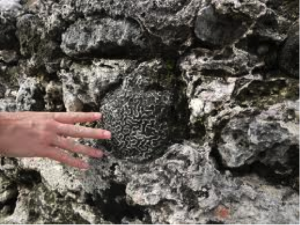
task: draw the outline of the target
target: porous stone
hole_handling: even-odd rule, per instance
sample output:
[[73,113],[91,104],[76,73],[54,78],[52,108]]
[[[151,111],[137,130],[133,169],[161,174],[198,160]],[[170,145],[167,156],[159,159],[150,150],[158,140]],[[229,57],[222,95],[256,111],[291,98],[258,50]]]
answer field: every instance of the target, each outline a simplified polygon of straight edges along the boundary
[[109,18],[105,18],[98,20],[79,20],[74,24],[70,26],[62,36],[62,43],[61,48],[67,55],[75,57],[94,55],[103,56],[118,57],[126,55],[128,56],[136,54],[136,52],[145,49],[147,44],[141,30],[140,26],[136,22],[125,19],[121,20],[121,19],[116,20]]
[[12,0],[10,1],[0,0],[0,11],[2,14],[13,15],[17,12],[19,12],[22,7],[21,3],[20,5],[20,0]]
[[23,56],[26,57],[35,68],[38,69],[45,67],[47,73],[54,73],[59,70],[60,61],[63,54],[60,48],[59,44],[61,40],[61,35],[66,25],[62,22],[53,5],[56,5],[51,1],[30,1],[35,2],[39,5],[39,10],[42,16],[42,20],[35,12],[30,10],[25,14],[17,18],[17,30],[16,34],[18,38],[20,45],[20,51]]
[[3,50],[1,51],[0,52],[0,61],[2,61],[6,63],[6,64],[15,63],[18,59],[17,53],[15,51],[11,50]]
[[[236,39],[244,34],[247,29],[247,27],[243,25],[241,20],[235,20],[227,17],[224,18],[216,16],[215,9],[211,6],[201,10],[197,18],[195,26],[196,27],[195,31],[196,35],[201,41],[206,42],[210,44],[216,45],[220,45],[220,46],[232,43]],[[237,35],[232,37],[232,34]],[[236,30],[238,32],[232,32]]]
[[23,56],[30,56],[32,53],[37,52],[41,34],[42,31],[37,28],[41,26],[41,22],[38,17],[39,16],[31,14],[27,14],[18,18],[17,27],[17,33],[20,44],[20,51]]
[[297,78],[299,78],[299,22],[296,22],[290,29],[288,33],[288,36],[280,52],[279,61],[279,66],[285,71],[289,74]]
[[184,71],[184,75],[188,80],[191,79],[195,82],[200,74],[201,75],[215,77],[239,77],[244,76],[250,73],[252,69],[258,64],[261,64],[259,60],[244,50],[233,47],[223,48],[221,51],[213,51],[202,48],[195,49],[190,53],[185,56],[180,62],[180,70]]
[[43,100],[44,93],[44,89],[40,82],[35,78],[26,78],[20,81],[21,84],[18,92],[16,97],[17,109],[19,111],[43,111],[45,106],[44,99]]
[[0,48],[3,49],[12,48],[15,44],[13,43],[14,39],[15,41],[17,40],[14,33],[15,33],[15,28],[13,24],[5,23],[0,20],[0,28],[2,32],[1,31],[0,37],[1,39],[0,44]]
[[45,94],[44,98],[45,104],[45,109],[48,111],[56,111],[56,112],[64,110],[63,109],[62,88],[62,84],[58,82],[52,81],[51,81],[46,85],[45,90]]
[[277,163],[282,165],[286,173],[291,172],[292,166],[289,161],[290,160],[289,151],[293,146],[298,146],[298,135],[299,137],[298,124],[299,120],[295,117],[298,103],[294,102],[283,102],[285,103],[274,105],[267,110],[256,116],[252,115],[239,115],[228,122],[222,131],[220,141],[218,145],[219,151],[225,164],[230,167],[238,167],[243,165],[252,163],[254,161],[260,161],[269,166],[273,166]]
[[[289,188],[281,187],[276,188],[269,185],[255,176],[251,176],[240,178],[234,178],[228,173],[221,175],[219,171],[215,169],[213,162],[209,157],[209,149],[206,145],[200,147],[192,143],[186,143],[182,145],[176,144],[171,146],[166,154],[152,164],[147,168],[131,175],[132,179],[128,184],[126,190],[127,195],[130,196],[134,204],[144,205],[151,208],[150,213],[153,223],[215,223],[250,222],[260,223],[267,220],[274,223],[284,223],[288,221],[298,222],[298,201],[297,194],[293,192]],[[242,204],[238,203],[242,200]]]
[[11,99],[0,99],[0,111],[4,111],[3,112],[5,111],[12,112],[16,111],[17,107],[15,101],[16,100],[9,98]]
[[65,107],[68,111],[80,111],[86,106],[98,108],[101,100],[109,90],[116,88],[121,82],[126,75],[132,70],[131,67],[135,64],[134,61],[128,60],[95,60],[90,64],[85,64],[73,63],[60,71],[59,76],[62,82],[63,96],[64,103]]
[[[194,0],[184,0],[162,1],[158,0],[142,1],[137,1],[129,0],[120,2],[116,0],[110,1],[102,1],[100,2],[96,0],[88,1],[84,0],[78,1],[61,1],[60,4],[63,12],[62,16],[67,20],[74,21],[79,16],[75,12],[81,12],[85,17],[91,17],[95,15],[103,13],[108,15],[113,18],[123,17],[127,18],[131,18],[142,24],[147,33],[151,35],[149,40],[162,48],[161,44],[171,47],[178,46],[190,46],[192,33],[191,29],[196,12],[205,2]],[[160,54],[164,52],[156,50],[157,51],[151,51],[152,54]],[[74,12],[74,7],[77,10]]]

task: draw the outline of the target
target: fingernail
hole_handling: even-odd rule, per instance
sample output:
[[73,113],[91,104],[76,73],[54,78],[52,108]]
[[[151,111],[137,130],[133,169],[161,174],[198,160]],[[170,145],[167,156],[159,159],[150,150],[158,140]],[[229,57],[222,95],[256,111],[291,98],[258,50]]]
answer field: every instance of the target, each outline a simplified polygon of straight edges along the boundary
[[105,154],[103,152],[99,151],[97,151],[96,156],[96,157],[100,157],[99,158],[103,156]]
[[95,113],[94,116],[95,119],[100,119],[102,116],[102,114],[100,113]]
[[110,139],[111,139],[111,132],[107,131],[103,131],[105,132],[103,134],[105,138]]

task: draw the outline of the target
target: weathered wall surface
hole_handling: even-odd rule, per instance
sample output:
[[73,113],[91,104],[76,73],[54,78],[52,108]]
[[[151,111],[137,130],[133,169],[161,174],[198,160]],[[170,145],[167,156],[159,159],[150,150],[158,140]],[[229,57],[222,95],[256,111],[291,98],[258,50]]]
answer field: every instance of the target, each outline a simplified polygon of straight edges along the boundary
[[110,151],[110,156],[101,160],[88,159],[93,168],[85,173],[45,159],[27,159],[1,158],[0,173],[0,223],[248,223],[299,223],[299,13],[299,2],[295,0],[79,0],[0,0],[0,111],[101,111],[104,115],[103,121],[89,126],[103,127],[112,131],[113,139],[109,142],[78,140],[83,143]]

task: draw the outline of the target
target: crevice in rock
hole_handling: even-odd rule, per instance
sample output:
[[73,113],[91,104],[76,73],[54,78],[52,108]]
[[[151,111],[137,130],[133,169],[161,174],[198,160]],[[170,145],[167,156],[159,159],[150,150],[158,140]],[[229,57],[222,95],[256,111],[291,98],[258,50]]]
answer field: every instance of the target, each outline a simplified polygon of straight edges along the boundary
[[215,163],[216,169],[220,171],[223,175],[227,169],[228,170],[229,169],[225,166],[224,165],[222,161],[222,157],[217,148],[216,147],[212,147],[212,149],[210,153],[210,157],[212,158]]
[[[245,38],[240,40],[235,46],[240,49],[246,51],[252,55],[255,55],[260,61],[265,63],[261,66],[261,72],[264,72],[274,70],[278,70],[278,52],[280,44],[270,38],[265,37],[258,35],[260,34],[256,34],[254,35],[250,35]],[[251,68],[251,65],[247,65],[250,66]]]
[[217,221],[213,220],[209,220],[209,222],[208,220],[206,224],[224,224],[224,222]]
[[5,216],[8,216],[13,214],[16,207],[17,200],[19,193],[17,192],[16,196],[10,199],[6,202],[4,203],[0,203],[0,214],[5,214]]
[[299,150],[298,146],[293,146],[288,150],[289,160],[289,164],[292,169],[292,172],[288,174],[284,173],[279,173],[279,171],[284,171],[287,169],[278,163],[273,166],[266,165],[260,162],[256,161],[250,164],[234,168],[229,167],[225,166],[222,160],[222,157],[216,147],[213,147],[211,152],[210,157],[214,159],[216,165],[216,169],[220,171],[223,175],[226,171],[230,171],[233,177],[242,177],[251,174],[255,174],[264,179],[272,185],[278,185],[289,186],[298,191],[299,189],[299,182],[297,178],[299,177]]
[[36,185],[42,182],[42,178],[39,172],[35,170],[29,169],[22,169],[17,172],[16,179],[16,183],[21,186],[23,186],[29,189],[31,189]]
[[[16,203],[18,198],[19,192],[17,185],[15,181],[11,175],[7,176],[6,171],[0,170],[0,177],[1,175],[0,182],[1,185],[0,190],[0,215],[3,216],[8,216],[13,214],[16,207]],[[2,162],[3,158],[1,158]]]
[[98,208],[99,208],[103,215],[104,220],[119,224],[122,223],[122,219],[126,219],[130,221],[138,220],[146,223],[150,223],[149,216],[145,208],[146,207],[135,205],[130,205],[126,199],[126,194],[125,190],[127,185],[113,182],[110,183],[110,188],[104,191],[101,197],[98,195],[94,200],[90,199],[87,203]]

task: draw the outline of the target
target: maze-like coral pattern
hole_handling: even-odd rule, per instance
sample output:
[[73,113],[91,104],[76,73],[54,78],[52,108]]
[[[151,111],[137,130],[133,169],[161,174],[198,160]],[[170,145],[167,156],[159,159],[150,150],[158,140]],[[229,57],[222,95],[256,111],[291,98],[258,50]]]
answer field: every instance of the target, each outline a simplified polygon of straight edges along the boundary
[[169,127],[170,123],[170,108],[172,101],[172,97],[170,91],[162,91],[150,90],[146,91],[142,90],[126,90],[120,89],[104,99],[102,106],[100,110],[104,115],[103,122],[103,128],[112,131],[112,139],[109,144],[109,148],[117,158],[121,158],[128,159],[135,162],[140,162],[152,159],[163,153],[169,143],[170,137]]

